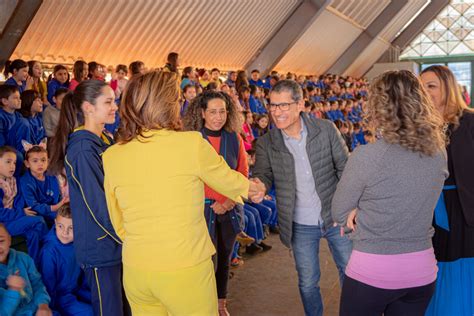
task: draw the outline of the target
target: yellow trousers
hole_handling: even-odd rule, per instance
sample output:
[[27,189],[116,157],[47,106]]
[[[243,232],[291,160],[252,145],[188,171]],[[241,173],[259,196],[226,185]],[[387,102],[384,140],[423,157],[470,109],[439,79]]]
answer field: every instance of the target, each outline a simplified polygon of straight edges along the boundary
[[195,266],[183,269],[172,271],[150,271],[124,265],[124,288],[134,316],[145,316],[149,315],[158,316],[213,316],[218,315],[218,306],[216,284],[213,264],[211,258]]

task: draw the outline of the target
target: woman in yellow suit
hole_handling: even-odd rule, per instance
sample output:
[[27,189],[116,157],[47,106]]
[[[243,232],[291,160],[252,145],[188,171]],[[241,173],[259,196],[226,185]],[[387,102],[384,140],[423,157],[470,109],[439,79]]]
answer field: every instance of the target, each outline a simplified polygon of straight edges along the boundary
[[179,87],[175,73],[151,72],[131,80],[124,93],[120,111],[121,121],[118,143],[107,150],[103,157],[105,177],[104,184],[111,221],[118,235],[123,241],[124,287],[134,315],[181,315],[185,316],[198,315],[206,316],[218,314],[214,270],[211,258],[215,251],[207,230],[204,214],[204,183],[237,203],[242,203],[242,197],[248,196],[257,201],[263,197],[262,183],[249,181],[239,173],[231,170],[223,159],[198,132],[181,132],[179,113]]

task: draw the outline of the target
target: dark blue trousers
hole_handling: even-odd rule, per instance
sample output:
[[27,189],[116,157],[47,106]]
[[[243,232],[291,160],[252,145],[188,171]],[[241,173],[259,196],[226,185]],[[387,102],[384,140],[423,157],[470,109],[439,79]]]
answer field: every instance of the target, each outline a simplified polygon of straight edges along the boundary
[[11,236],[22,236],[26,238],[27,245],[28,249],[28,253],[33,259],[38,267],[41,242],[43,236],[47,234],[48,230],[45,222],[42,216],[24,216],[20,218],[9,222],[5,222],[4,224],[7,230]]
[[126,316],[131,315],[130,307],[124,293],[122,285],[122,264],[118,264],[111,266],[105,267],[85,268],[84,270],[87,281],[91,290],[91,298],[93,310],[95,316]]

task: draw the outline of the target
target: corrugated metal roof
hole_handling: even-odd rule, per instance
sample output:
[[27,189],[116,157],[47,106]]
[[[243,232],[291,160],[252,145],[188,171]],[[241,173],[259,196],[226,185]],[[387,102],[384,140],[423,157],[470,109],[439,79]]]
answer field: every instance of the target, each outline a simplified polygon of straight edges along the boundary
[[94,60],[107,65],[127,64],[135,60],[142,60],[149,68],[164,66],[168,52],[175,51],[179,53],[182,66],[191,65],[202,67],[217,67],[223,69],[238,69],[244,67],[256,51],[262,47],[293,11],[300,0],[166,0],[45,0],[41,6],[11,58],[36,59],[51,63],[73,63],[76,59]]
[[419,11],[422,8],[432,0],[410,0],[396,16],[391,20],[380,34],[380,37],[386,41],[391,42],[395,37],[402,29]]
[[357,77],[361,76],[369,70],[373,63],[377,61],[390,46],[390,41],[392,41],[400,31],[414,16],[430,0],[410,0],[400,11],[387,25],[382,31],[377,39],[371,42],[344,73]]
[[368,27],[385,8],[390,4],[391,0],[366,0],[362,1],[358,0],[333,0],[329,6],[343,15],[364,29]]
[[349,21],[326,9],[315,21],[275,67],[276,70],[286,72],[293,72],[305,74],[320,74],[325,72],[353,42],[361,33],[361,29],[355,26]]
[[367,47],[356,59],[351,65],[344,73],[344,75],[350,75],[356,77],[360,77],[364,75],[370,68],[381,56],[391,45],[385,41],[378,38],[371,42]]

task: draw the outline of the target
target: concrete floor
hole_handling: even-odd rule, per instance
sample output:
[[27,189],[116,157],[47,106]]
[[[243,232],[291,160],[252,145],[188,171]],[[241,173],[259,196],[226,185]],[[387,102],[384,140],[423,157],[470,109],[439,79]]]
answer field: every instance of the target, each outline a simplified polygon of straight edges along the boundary
[[[272,250],[249,257],[244,255],[245,264],[236,269],[232,269],[234,276],[229,282],[228,308],[231,316],[251,316],[255,315],[264,316],[294,316],[305,315],[300,298],[297,283],[297,276],[293,259],[288,250],[281,243],[278,235],[270,235],[265,242],[273,246]],[[322,240],[320,250],[321,278],[320,284],[323,298],[324,316],[334,316],[338,315],[340,291],[337,270],[328,248],[326,240]]]

